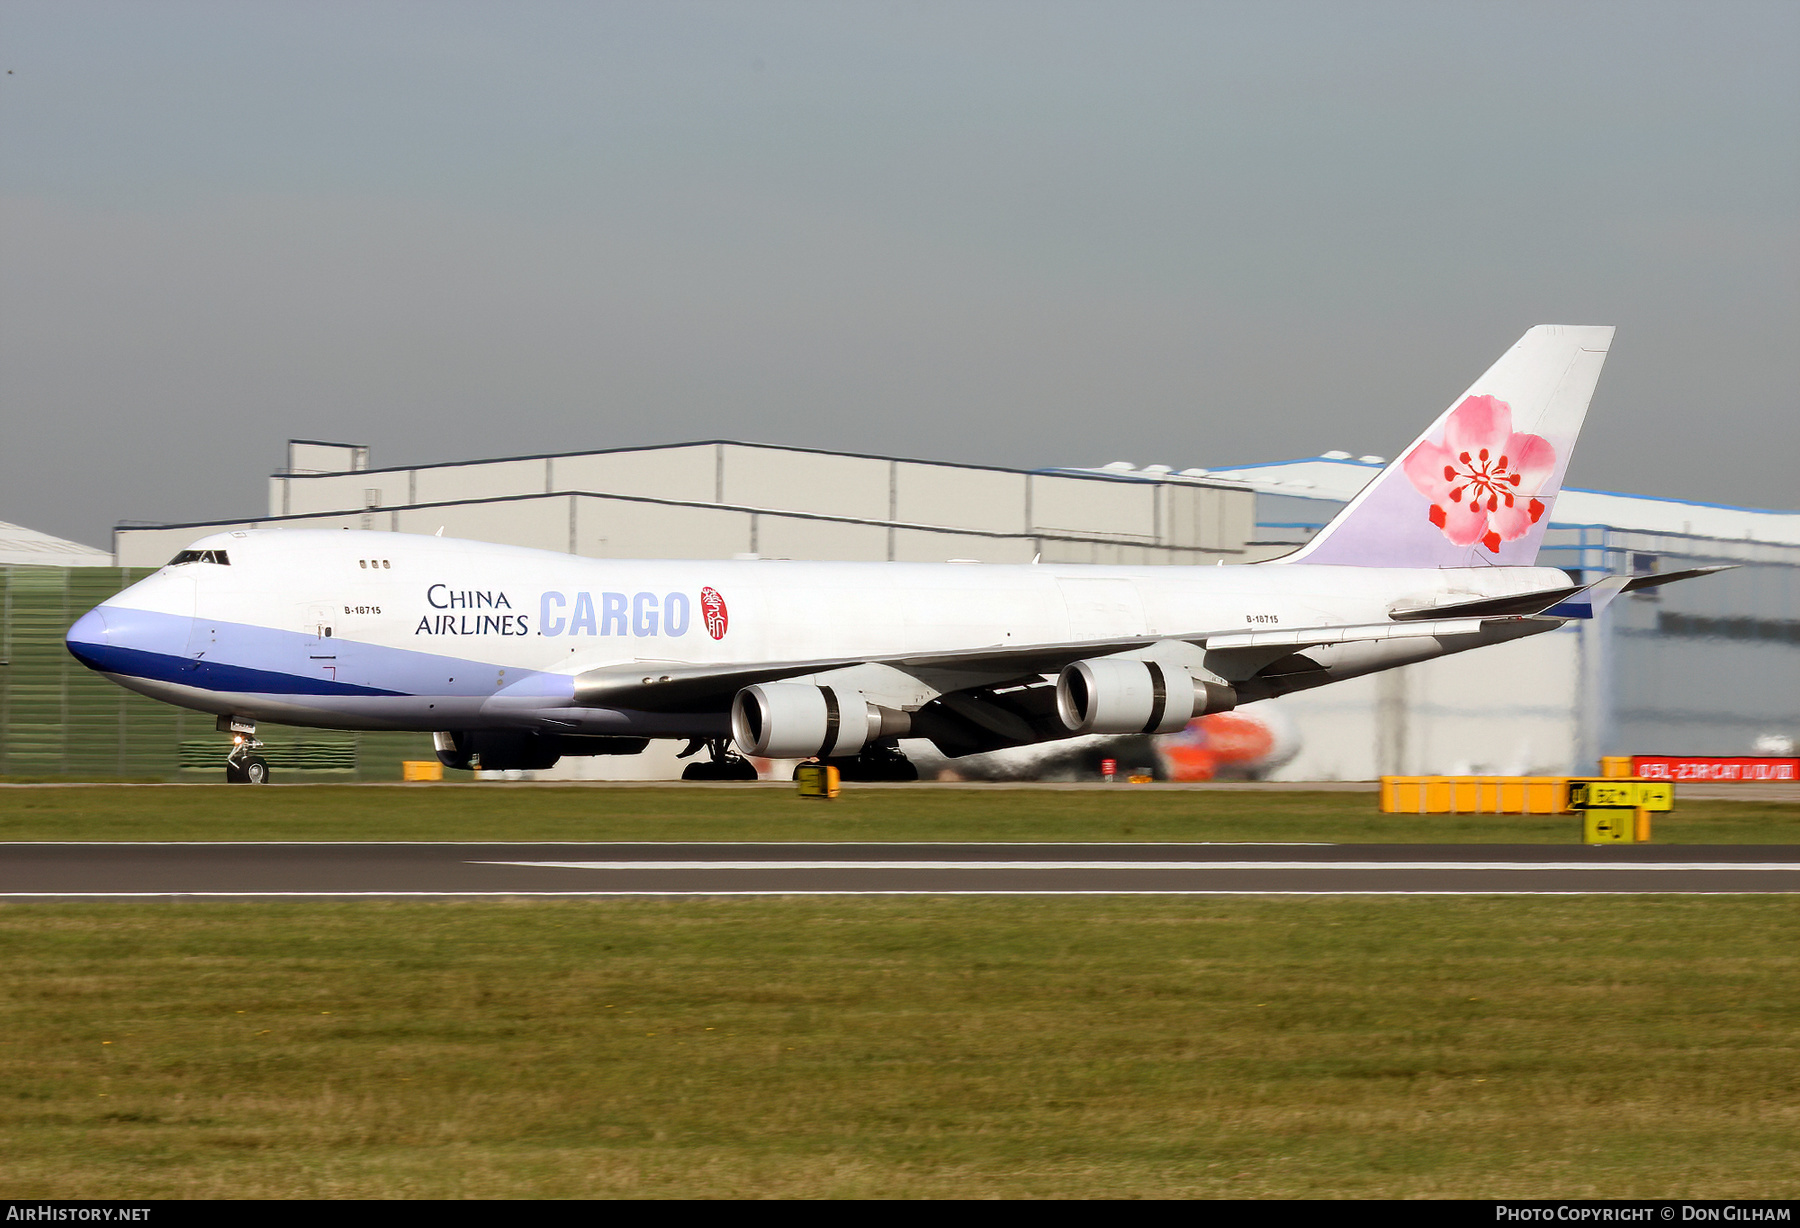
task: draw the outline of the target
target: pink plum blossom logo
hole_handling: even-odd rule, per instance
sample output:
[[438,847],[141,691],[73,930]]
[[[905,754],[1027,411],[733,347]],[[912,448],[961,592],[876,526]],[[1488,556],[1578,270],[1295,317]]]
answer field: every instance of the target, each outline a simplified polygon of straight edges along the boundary
[[1548,509],[1536,496],[1553,471],[1557,452],[1551,443],[1538,435],[1513,432],[1510,405],[1491,396],[1470,396],[1449,415],[1441,443],[1424,440],[1405,458],[1403,467],[1413,486],[1431,502],[1428,517],[1454,545],[1465,546],[1477,543],[1496,554],[1503,542],[1523,537]]

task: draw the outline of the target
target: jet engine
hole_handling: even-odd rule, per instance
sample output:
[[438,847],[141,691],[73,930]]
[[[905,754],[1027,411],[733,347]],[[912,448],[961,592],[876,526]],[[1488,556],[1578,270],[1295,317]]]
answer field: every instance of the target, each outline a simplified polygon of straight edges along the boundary
[[1224,680],[1196,667],[1139,659],[1108,657],[1078,661],[1066,667],[1058,678],[1056,697],[1058,713],[1065,727],[1077,734],[1152,734],[1179,731],[1194,717],[1232,709],[1238,703],[1235,689]]
[[744,688],[734,698],[731,714],[732,730],[738,750],[744,755],[771,758],[836,758],[856,755],[866,745],[880,737],[906,734],[911,726],[906,714],[872,705],[861,693],[847,688],[796,683],[766,683]]

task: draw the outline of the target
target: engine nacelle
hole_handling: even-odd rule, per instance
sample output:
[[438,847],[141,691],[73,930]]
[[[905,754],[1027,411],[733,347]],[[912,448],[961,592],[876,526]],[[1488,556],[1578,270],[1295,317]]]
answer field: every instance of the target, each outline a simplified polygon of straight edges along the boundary
[[847,688],[796,683],[766,683],[745,688],[734,698],[731,715],[732,729],[737,749],[744,755],[771,758],[831,758],[852,756],[878,737],[905,733],[910,723],[904,713],[888,711],[868,702],[861,693]]
[[1059,677],[1056,695],[1058,713],[1064,725],[1074,733],[1111,735],[1167,733],[1179,730],[1195,717],[1236,707],[1236,691],[1221,679],[1194,668],[1149,660],[1108,657],[1075,662],[1064,669]]

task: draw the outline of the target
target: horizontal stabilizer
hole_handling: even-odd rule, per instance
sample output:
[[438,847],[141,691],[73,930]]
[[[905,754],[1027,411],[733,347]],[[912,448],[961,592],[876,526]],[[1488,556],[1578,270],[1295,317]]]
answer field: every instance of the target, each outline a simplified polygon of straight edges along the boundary
[[1559,601],[1542,612],[1549,617],[1584,619],[1596,617],[1615,597],[1624,592],[1639,591],[1686,579],[1731,569],[1736,565],[1717,565],[1662,574],[1644,574],[1632,576],[1609,576],[1565,600]]
[[1518,594],[1453,603],[1397,609],[1392,611],[1390,617],[1400,622],[1458,617],[1533,616],[1583,592],[1584,586],[1570,585]]
[[1631,592],[1655,587],[1682,580],[1713,574],[1727,570],[1735,569],[1740,564],[1723,564],[1664,573],[1642,574],[1632,576],[1625,586],[1624,591]]
[[1485,617],[1545,615],[1569,618],[1590,618],[1619,593],[1637,591],[1730,569],[1737,565],[1717,565],[1666,573],[1625,576],[1609,576],[1592,584],[1562,586],[1519,594],[1454,603],[1396,609],[1389,616],[1401,622],[1452,617]]
[[1584,588],[1576,595],[1556,603],[1542,613],[1548,617],[1575,619],[1594,619],[1629,585],[1629,576],[1610,575]]

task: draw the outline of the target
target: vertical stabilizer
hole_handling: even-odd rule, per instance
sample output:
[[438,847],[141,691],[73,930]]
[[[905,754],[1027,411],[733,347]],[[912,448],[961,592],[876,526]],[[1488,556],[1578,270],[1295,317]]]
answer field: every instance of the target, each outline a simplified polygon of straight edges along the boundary
[[1533,328],[1343,509],[1307,546],[1279,562],[1382,567],[1455,567],[1533,564],[1612,338],[1613,327],[1541,325]]

